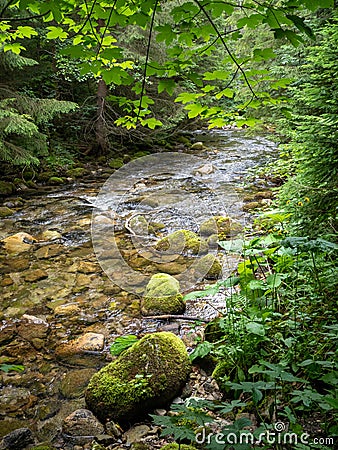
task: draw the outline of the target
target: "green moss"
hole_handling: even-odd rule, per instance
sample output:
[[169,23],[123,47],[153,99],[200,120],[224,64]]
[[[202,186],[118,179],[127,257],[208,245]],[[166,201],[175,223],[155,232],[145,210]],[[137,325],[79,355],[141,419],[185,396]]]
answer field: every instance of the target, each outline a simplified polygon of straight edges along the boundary
[[49,446],[51,445],[42,444],[40,445],[35,446],[31,448],[29,449],[31,450],[55,450],[55,447]]
[[15,189],[15,187],[13,184],[13,183],[2,181],[0,181],[0,195],[7,195],[12,194]]
[[88,173],[87,169],[86,169],[82,167],[76,167],[78,168],[71,169],[66,172],[66,175],[69,177],[75,178],[79,178],[83,176]]
[[164,273],[159,273],[152,276],[146,288],[145,292],[145,296],[150,297],[168,297],[176,295],[180,292],[180,288],[179,283],[175,278],[168,274]]
[[216,366],[213,372],[212,371],[212,376],[216,381],[222,391],[225,392],[229,389],[226,385],[225,387],[225,382],[230,380],[230,374],[231,372],[234,368],[233,362],[225,360],[221,360]]
[[176,254],[180,254],[183,252],[190,252],[193,254],[206,253],[208,250],[208,245],[206,241],[202,239],[195,233],[188,230],[181,229],[183,230],[178,230],[164,238],[159,241],[156,245],[156,249],[159,250],[166,251],[170,250],[170,253]]
[[86,404],[102,422],[108,419],[124,421],[132,420],[141,416],[153,409],[164,405],[177,395],[184,384],[190,371],[190,361],[185,347],[182,341],[172,333],[160,332],[147,335],[124,352],[114,361],[94,375],[91,379],[86,392]]
[[219,278],[222,273],[222,266],[218,258],[211,254],[209,254],[204,256],[197,262],[195,270],[197,274],[202,274],[200,275],[205,277],[204,278],[212,280],[217,279]]
[[147,315],[175,314],[182,314],[185,310],[185,304],[183,300],[183,295],[179,294],[175,294],[177,295],[162,297],[145,297],[142,302],[142,314]]
[[15,211],[7,207],[3,206],[4,207],[0,207],[0,218],[3,218],[11,215],[14,214]]
[[64,183],[64,179],[62,178],[53,176],[49,178],[48,182],[53,185],[60,185]]
[[121,158],[113,158],[109,163],[109,167],[113,169],[117,169],[121,168],[124,164],[123,159]]
[[200,228],[200,232],[202,236],[206,236],[207,237],[212,235],[217,234],[219,240],[224,240],[229,237],[237,235],[242,229],[242,226],[237,222],[232,220],[228,217],[220,216],[215,216],[210,218],[201,224]]

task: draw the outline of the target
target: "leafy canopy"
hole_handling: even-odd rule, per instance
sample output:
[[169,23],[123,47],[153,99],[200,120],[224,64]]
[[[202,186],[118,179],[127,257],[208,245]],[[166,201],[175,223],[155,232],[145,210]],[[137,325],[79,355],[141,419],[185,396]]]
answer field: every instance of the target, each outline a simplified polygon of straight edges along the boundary
[[[117,124],[133,128],[139,120],[142,125],[154,128],[162,123],[151,115],[146,89],[153,83],[149,79],[156,77],[158,93],[166,92],[170,96],[176,96],[175,101],[183,104],[189,118],[201,117],[208,120],[211,127],[224,125],[230,121],[238,120],[239,125],[251,123],[249,119],[243,119],[243,110],[276,101],[262,86],[276,81],[265,72],[251,71],[252,62],[271,59],[275,56],[271,48],[256,49],[244,58],[235,54],[233,41],[240,40],[246,28],[267,27],[279,39],[287,39],[296,47],[307,37],[313,39],[313,32],[304,17],[306,11],[315,11],[319,8],[329,8],[334,6],[334,0],[282,0],[268,1],[244,0],[231,2],[216,0],[175,0],[171,1],[151,0],[64,0],[58,1],[20,0],[16,2],[7,2],[0,13],[0,45],[3,51],[18,54],[25,51],[25,42],[38,36],[53,42],[62,49],[61,54],[77,61],[82,75],[90,74],[97,78],[101,78],[112,88],[121,85],[131,86],[139,100],[132,104],[126,100],[127,115],[119,118]],[[137,26],[147,31],[148,41],[145,60],[141,62],[129,58],[118,38],[127,26]],[[205,71],[195,70],[201,58],[210,56],[217,47],[222,47],[224,56],[220,63],[226,70]],[[167,49],[166,57],[159,62],[152,53],[152,42],[164,42]],[[236,93],[241,86],[247,87],[248,100],[243,103],[236,101]],[[175,93],[178,81],[189,86],[188,92]],[[227,22],[229,17],[236,21],[235,28]],[[285,82],[280,85],[274,85],[273,90],[285,87]],[[218,105],[210,108],[211,99]],[[35,27],[36,21],[40,21],[40,27]],[[160,14],[165,10],[168,14]]]

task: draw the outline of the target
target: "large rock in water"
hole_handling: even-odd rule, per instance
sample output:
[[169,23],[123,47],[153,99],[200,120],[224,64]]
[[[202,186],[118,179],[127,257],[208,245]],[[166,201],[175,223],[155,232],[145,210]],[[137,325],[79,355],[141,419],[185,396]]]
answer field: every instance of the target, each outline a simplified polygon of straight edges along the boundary
[[160,273],[152,276],[146,288],[145,295],[141,307],[143,315],[179,314],[185,311],[185,305],[182,294],[179,293],[180,288],[179,283],[175,278],[168,274],[164,273]]
[[178,394],[184,385],[191,370],[191,364],[185,347],[181,339],[169,332],[158,332],[145,336],[124,352],[114,361],[102,369],[91,378],[85,396],[88,408],[103,422],[109,419],[124,422],[138,419],[154,409],[164,406]]

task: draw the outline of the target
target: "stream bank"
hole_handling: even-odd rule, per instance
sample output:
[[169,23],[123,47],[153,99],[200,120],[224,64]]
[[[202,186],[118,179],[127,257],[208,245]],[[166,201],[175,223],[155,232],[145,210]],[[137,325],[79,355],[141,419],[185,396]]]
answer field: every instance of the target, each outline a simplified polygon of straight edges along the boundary
[[[93,204],[111,171],[97,168],[71,184],[53,187],[6,198],[2,205],[15,211],[1,220],[0,239],[4,242],[0,254],[1,272],[1,349],[0,364],[22,364],[26,370],[22,373],[1,373],[1,410],[0,437],[20,428],[30,428],[37,442],[51,442],[58,448],[76,448],[74,442],[68,442],[60,432],[64,420],[75,411],[84,407],[84,390],[90,378],[98,369],[112,360],[109,347],[116,337],[128,334],[142,335],[157,331],[171,331],[182,337],[187,347],[191,349],[197,338],[203,336],[203,326],[182,319],[174,321],[146,319],[141,315],[140,296],[121,287],[119,282],[113,283],[103,271],[94,252],[91,231]],[[251,220],[244,201],[248,193],[244,185],[246,172],[252,167],[275,157],[275,145],[263,138],[248,138],[238,130],[196,133],[195,143],[188,153],[203,159],[203,173],[194,175],[190,167],[182,167],[178,159],[176,167],[171,167],[166,177],[162,174],[147,184],[143,173],[137,173],[133,185],[138,181],[138,188],[152,198],[158,194],[158,189],[166,186],[165,197],[174,177],[181,184],[190,177],[191,192],[202,197],[206,190],[197,181],[212,184],[206,194],[217,191],[217,200],[220,196],[227,207],[223,212],[246,227]],[[214,298],[198,299],[187,305],[186,314],[208,320],[224,308],[224,293]],[[201,369],[196,369],[190,379],[190,391],[201,396],[220,396],[214,382]],[[269,195],[264,181],[258,180],[251,193],[256,204]],[[122,204],[123,223],[137,209],[137,203],[127,198]],[[238,259],[223,255],[224,276],[234,271]],[[137,267],[139,261],[132,251],[125,257]],[[178,225],[167,222],[163,235],[173,231]],[[150,427],[147,435],[157,436],[157,427]],[[162,213],[155,219],[165,223],[168,218]],[[126,230],[122,228],[118,239],[125,239]],[[89,443],[78,443],[80,448],[88,448]],[[133,191],[132,197],[141,196],[140,192]],[[210,173],[208,166],[218,168]],[[138,205],[150,206],[141,201]]]

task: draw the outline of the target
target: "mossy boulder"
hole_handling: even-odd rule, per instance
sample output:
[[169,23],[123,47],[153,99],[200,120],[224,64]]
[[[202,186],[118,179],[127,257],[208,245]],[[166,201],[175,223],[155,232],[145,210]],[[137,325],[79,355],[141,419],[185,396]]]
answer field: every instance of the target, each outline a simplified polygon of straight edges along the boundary
[[191,369],[190,361],[185,346],[180,338],[169,332],[156,332],[145,336],[124,352],[114,361],[102,369],[91,378],[85,394],[86,402],[90,410],[104,423],[107,419],[123,422],[138,420],[153,409],[165,406],[178,394],[185,384]]
[[15,189],[15,188],[14,184],[10,182],[0,181],[0,195],[9,195],[13,193]]
[[82,167],[76,167],[78,168],[69,169],[66,173],[67,176],[73,178],[80,178],[88,173],[88,171],[86,168]]
[[152,231],[150,228],[148,223],[146,219],[143,215],[136,215],[130,219],[128,226],[136,235],[142,236],[146,236]]
[[178,230],[163,238],[157,242],[156,247],[157,250],[169,252],[173,254],[180,254],[183,252],[187,252],[191,253],[195,255],[200,254],[207,253],[208,249],[208,245],[206,241],[202,239],[195,233],[188,230],[182,229],[183,230]]
[[9,208],[5,206],[1,207],[0,208],[0,218],[4,218],[9,216],[13,214],[14,214],[15,211],[10,208]]
[[54,185],[60,185],[64,184],[64,179],[60,177],[59,177],[54,176],[49,178],[48,183]]
[[122,158],[115,158],[109,161],[109,167],[113,169],[117,169],[121,168],[124,164],[124,162]]
[[237,235],[242,229],[242,226],[236,221],[232,220],[228,217],[222,216],[215,216],[208,219],[200,225],[200,234],[205,237],[208,237],[217,234],[219,240],[224,240],[229,237]]
[[222,273],[222,266],[218,258],[211,254],[209,254],[200,258],[195,267],[195,273],[206,279],[214,280],[219,278]]
[[180,288],[179,283],[175,278],[168,274],[164,273],[160,273],[152,276],[146,288],[144,298],[142,301],[141,310],[144,315],[178,314],[184,312],[185,308],[185,304],[183,300],[183,296],[179,293]]

